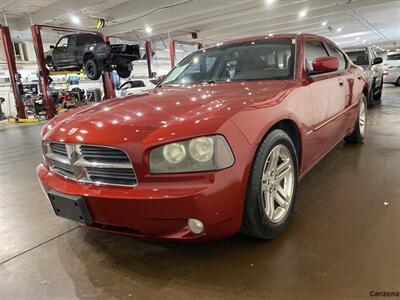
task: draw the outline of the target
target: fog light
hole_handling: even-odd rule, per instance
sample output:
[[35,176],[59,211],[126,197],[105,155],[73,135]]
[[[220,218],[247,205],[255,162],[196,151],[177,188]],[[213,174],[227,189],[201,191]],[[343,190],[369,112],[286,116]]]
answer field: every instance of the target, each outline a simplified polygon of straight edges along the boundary
[[187,224],[191,232],[195,234],[199,234],[203,232],[204,228],[204,224],[199,220],[195,219],[188,219],[188,220]]

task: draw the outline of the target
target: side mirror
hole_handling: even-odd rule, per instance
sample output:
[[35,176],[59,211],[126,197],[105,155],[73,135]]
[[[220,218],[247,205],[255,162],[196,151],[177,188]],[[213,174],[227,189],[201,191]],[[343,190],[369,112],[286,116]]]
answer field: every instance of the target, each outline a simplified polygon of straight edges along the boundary
[[382,57],[376,57],[373,61],[373,65],[377,64],[381,64],[383,61]]
[[313,69],[312,74],[317,74],[321,73],[337,71],[339,67],[339,59],[336,57],[331,57],[326,56],[322,57],[317,57],[313,62]]
[[49,49],[55,49],[55,46],[53,45],[48,46],[51,48]]

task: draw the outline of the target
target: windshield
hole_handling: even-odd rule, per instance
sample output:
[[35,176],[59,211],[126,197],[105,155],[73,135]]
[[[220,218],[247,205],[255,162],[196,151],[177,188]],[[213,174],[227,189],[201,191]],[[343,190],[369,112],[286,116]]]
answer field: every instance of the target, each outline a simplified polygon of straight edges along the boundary
[[392,54],[387,56],[387,60],[400,60],[400,53],[398,54]]
[[248,42],[237,44],[216,47],[199,51],[188,56],[179,63],[166,77],[159,86],[214,82],[220,82],[258,80],[293,79],[294,52],[295,44],[291,39],[269,39],[261,41]]
[[358,51],[346,52],[348,56],[353,63],[357,65],[369,65],[369,60],[366,51],[362,50],[360,51]]

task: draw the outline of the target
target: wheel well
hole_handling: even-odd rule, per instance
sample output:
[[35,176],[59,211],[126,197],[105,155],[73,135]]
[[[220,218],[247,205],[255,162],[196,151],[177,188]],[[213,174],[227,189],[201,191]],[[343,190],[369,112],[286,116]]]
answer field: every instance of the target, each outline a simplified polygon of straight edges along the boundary
[[83,57],[83,62],[84,64],[87,60],[95,58],[94,54],[89,52],[87,53],[85,53]]
[[266,134],[265,137],[271,132],[276,129],[280,129],[286,132],[289,136],[294,144],[298,157],[299,168],[300,168],[301,162],[301,155],[302,151],[301,137],[300,132],[295,122],[291,120],[287,119],[278,122],[271,127]]
[[53,56],[49,55],[47,56],[46,56],[45,60],[47,64],[52,63],[52,57]]

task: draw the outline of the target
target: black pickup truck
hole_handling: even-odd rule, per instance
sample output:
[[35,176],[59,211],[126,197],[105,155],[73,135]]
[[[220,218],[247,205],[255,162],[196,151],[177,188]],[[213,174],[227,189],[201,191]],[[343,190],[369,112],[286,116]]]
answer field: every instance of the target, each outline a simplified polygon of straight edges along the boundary
[[61,37],[55,46],[51,45],[49,51],[45,52],[46,65],[53,70],[83,69],[88,78],[92,80],[96,80],[100,78],[102,70],[109,71],[116,70],[119,76],[126,79],[130,76],[132,68],[132,61],[140,59],[139,45],[115,44],[112,45],[108,42],[106,42],[101,34],[89,33],[79,33],[77,34],[72,34]]

